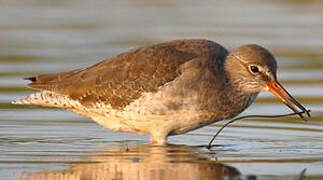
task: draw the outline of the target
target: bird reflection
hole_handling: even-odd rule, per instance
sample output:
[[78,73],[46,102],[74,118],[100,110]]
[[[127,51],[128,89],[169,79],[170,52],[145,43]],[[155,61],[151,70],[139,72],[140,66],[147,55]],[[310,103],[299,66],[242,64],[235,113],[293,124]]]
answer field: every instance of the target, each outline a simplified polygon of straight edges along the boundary
[[162,146],[140,145],[135,145],[131,146],[109,146],[107,151],[93,154],[87,157],[82,157],[72,160],[79,163],[71,163],[68,169],[56,171],[47,171],[32,173],[25,172],[21,174],[21,179],[36,180],[52,179],[67,180],[94,180],[98,179],[111,180],[179,180],[198,180],[219,179],[223,179],[223,177],[236,177],[233,179],[239,179],[240,173],[237,169],[208,159],[209,155],[198,152],[198,147],[186,146]]

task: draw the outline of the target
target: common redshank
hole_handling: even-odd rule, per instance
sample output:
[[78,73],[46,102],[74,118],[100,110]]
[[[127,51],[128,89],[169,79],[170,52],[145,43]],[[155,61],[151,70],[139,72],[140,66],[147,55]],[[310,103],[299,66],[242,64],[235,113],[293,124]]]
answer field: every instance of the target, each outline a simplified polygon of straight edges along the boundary
[[157,44],[132,50],[103,61],[87,68],[54,74],[46,74],[24,78],[31,81],[28,88],[40,90],[24,98],[13,101],[14,104],[30,104],[53,107],[63,108],[78,114],[91,118],[99,124],[111,130],[127,132],[150,136],[151,144],[164,145],[168,136],[182,134],[218,121],[235,117],[253,103],[259,92],[268,91],[272,93],[295,112],[308,111],[299,103],[280,85],[276,79],[277,62],[269,51],[259,45],[253,44],[242,46],[230,53],[223,47],[215,42],[202,39],[192,39],[190,40],[177,40]]

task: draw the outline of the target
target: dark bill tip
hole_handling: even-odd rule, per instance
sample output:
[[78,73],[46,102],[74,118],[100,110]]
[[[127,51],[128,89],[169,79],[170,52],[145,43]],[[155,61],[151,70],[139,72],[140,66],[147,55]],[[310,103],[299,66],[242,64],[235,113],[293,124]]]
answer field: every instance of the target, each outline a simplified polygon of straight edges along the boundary
[[[305,114],[309,117],[311,117],[310,112],[310,110],[308,110],[303,106],[293,97],[281,86],[279,82],[275,81],[271,81],[273,82],[267,82],[266,84],[268,88],[268,91],[275,95],[277,97],[292,110],[296,113],[303,119],[304,119],[303,113],[307,113]],[[297,109],[298,108],[302,111],[298,111]]]

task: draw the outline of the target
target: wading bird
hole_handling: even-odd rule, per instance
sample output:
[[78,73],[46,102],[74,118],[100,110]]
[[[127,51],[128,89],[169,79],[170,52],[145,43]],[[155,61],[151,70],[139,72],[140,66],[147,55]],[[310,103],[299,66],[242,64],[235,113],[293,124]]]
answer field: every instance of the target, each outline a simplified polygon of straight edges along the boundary
[[244,45],[230,53],[223,47],[215,42],[201,39],[194,39],[190,40],[177,40],[157,44],[132,50],[116,56],[89,67],[61,73],[35,76],[24,78],[31,81],[28,87],[39,91],[24,98],[13,101],[14,104],[30,104],[53,107],[63,108],[78,114],[91,118],[99,124],[111,130],[127,132],[151,136],[151,144],[164,145],[168,136],[182,134],[218,121],[235,117],[253,103],[259,92],[268,91],[272,93],[295,112],[304,111],[308,113],[306,109],[291,96],[278,82],[276,78],[277,63],[272,54],[264,48],[256,44]]

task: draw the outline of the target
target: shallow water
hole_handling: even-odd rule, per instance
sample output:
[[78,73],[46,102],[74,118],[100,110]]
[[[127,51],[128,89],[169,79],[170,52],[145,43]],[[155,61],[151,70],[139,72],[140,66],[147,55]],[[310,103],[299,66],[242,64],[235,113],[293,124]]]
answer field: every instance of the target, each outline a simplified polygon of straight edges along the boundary
[[[0,179],[219,179],[232,177],[246,179],[323,179],[323,34],[323,4],[318,1],[227,1],[204,1],[198,3],[194,1],[93,1],[77,0],[60,1],[13,0],[0,2]],[[279,61],[279,78],[285,86],[300,102],[313,111],[313,117],[306,123],[297,118],[261,119],[253,119],[237,122],[224,130],[216,140],[210,151],[205,147],[222,123],[212,125],[183,135],[170,137],[169,141],[172,145],[165,147],[150,146],[148,137],[111,131],[104,129],[90,120],[66,111],[32,106],[19,106],[9,104],[13,99],[24,96],[31,92],[25,87],[26,83],[21,77],[42,73],[63,71],[87,66],[132,48],[161,41],[191,37],[211,39],[231,49],[247,43],[259,43],[270,49]],[[242,114],[279,114],[288,113],[289,109],[268,93],[262,93],[256,102]]]

